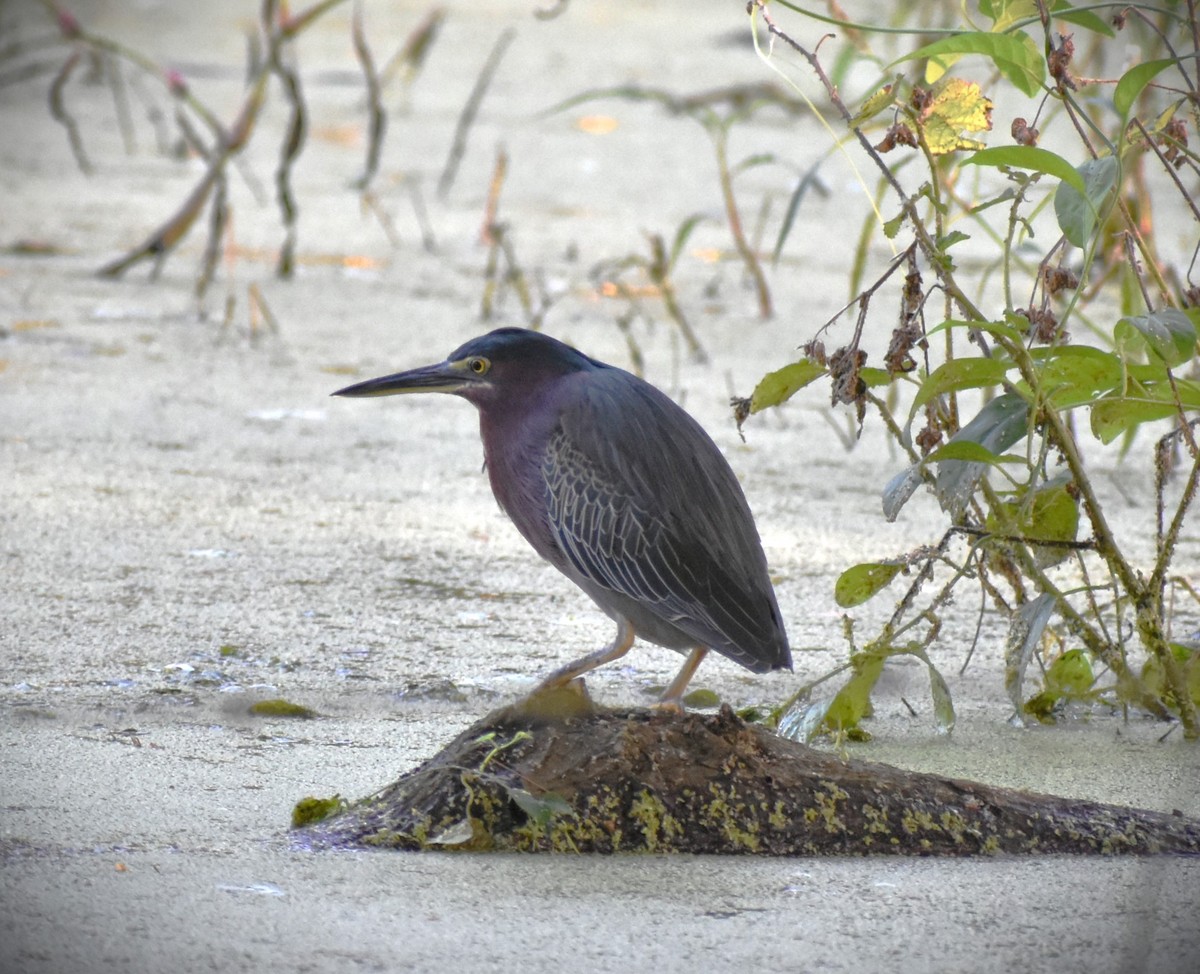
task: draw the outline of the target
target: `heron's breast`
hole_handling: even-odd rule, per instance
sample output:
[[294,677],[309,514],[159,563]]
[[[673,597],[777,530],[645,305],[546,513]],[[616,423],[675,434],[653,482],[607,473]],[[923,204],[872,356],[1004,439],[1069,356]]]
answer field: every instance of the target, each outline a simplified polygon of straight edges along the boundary
[[543,472],[543,464],[546,448],[546,438],[524,434],[504,435],[501,431],[484,427],[483,434],[487,470],[493,493],[498,503],[523,536],[543,558],[560,568],[565,561],[555,541],[549,522],[546,485]]

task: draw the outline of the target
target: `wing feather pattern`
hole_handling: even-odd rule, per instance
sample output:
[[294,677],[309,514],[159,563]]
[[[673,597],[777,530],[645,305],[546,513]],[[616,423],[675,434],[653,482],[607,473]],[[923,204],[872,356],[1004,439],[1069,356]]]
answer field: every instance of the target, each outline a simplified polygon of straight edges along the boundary
[[616,370],[589,372],[583,394],[573,398],[547,445],[542,465],[550,527],[557,544],[573,568],[592,583],[635,600],[691,638],[757,672],[791,665],[787,642],[754,523],[737,480],[713,442],[696,422],[657,389]]

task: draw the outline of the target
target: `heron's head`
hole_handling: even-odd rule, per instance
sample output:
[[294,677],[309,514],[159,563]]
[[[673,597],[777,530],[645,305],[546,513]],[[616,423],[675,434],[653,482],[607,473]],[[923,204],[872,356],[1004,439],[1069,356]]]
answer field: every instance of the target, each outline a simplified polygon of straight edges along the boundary
[[333,396],[366,397],[428,392],[438,392],[459,395],[480,406],[508,401],[562,375],[604,367],[600,363],[549,336],[523,328],[503,328],[473,339],[462,345],[441,362],[365,381],[336,391]]

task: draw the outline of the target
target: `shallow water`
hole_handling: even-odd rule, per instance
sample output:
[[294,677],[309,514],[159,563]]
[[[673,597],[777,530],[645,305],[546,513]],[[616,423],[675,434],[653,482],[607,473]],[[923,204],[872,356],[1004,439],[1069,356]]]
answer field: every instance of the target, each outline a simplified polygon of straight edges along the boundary
[[[287,846],[290,806],[304,794],[360,796],[396,778],[489,708],[528,689],[538,675],[608,639],[610,622],[526,548],[489,495],[471,407],[441,398],[358,402],[327,399],[347,381],[434,359],[489,326],[477,319],[486,253],[477,239],[496,143],[503,138],[511,166],[501,205],[522,262],[555,298],[546,328],[597,356],[629,366],[631,349],[613,320],[627,307],[596,295],[589,267],[646,248],[643,230],[667,234],[697,209],[708,213],[678,271],[680,294],[713,364],[695,363],[658,307],[631,329],[649,378],[686,404],[727,453],[756,511],[796,655],[796,673],[757,677],[723,661],[707,661],[696,681],[737,706],[776,701],[845,658],[832,581],[852,560],[898,554],[941,535],[935,500],[918,495],[894,525],[881,522],[878,492],[901,464],[871,429],[853,453],[820,414],[824,392],[751,422],[740,441],[727,406],[844,304],[854,185],[833,165],[772,279],[778,316],[761,323],[737,264],[703,257],[727,246],[709,143],[699,126],[642,104],[608,101],[544,118],[534,113],[586,86],[638,82],[685,91],[764,77],[751,52],[727,41],[744,27],[740,5],[579,5],[544,25],[522,4],[453,7],[425,71],[394,114],[379,187],[401,234],[397,249],[346,188],[361,166],[359,88],[333,69],[353,68],[345,15],[335,15],[301,40],[312,136],[298,165],[299,271],[290,283],[271,276],[271,251],[282,239],[269,188],[284,115],[273,97],[245,163],[266,197],[232,177],[235,248],[199,321],[191,288],[203,241],[194,233],[153,282],[142,267],[118,281],[96,279],[95,269],[138,241],[194,186],[202,167],[154,155],[152,129],[139,120],[137,152],[125,156],[104,88],[69,86],[98,173],[82,177],[45,105],[45,81],[0,88],[0,125],[25,136],[0,146],[4,184],[3,243],[47,241],[46,255],[0,254],[0,452],[6,494],[0,539],[6,574],[0,664],[3,791],[0,968],[33,972],[243,969],[524,970],[685,970],[718,956],[726,967],[874,971],[909,962],[928,970],[1191,971],[1199,950],[1200,867],[1192,861],[781,861],[303,854]],[[976,607],[958,606],[935,658],[950,682],[960,719],[951,739],[936,737],[923,665],[889,667],[862,755],[908,767],[1080,797],[1200,814],[1200,755],[1161,725],[1099,713],[1054,729],[1010,727],[1003,693],[1000,624],[989,617],[971,668],[956,676],[973,634]],[[96,5],[94,25],[190,70],[199,93],[226,112],[240,99],[241,16],[253,6],[224,1],[193,22],[167,6]],[[495,35],[512,23],[519,31],[480,114],[450,198],[432,195],[458,111]],[[676,655],[641,646],[588,681],[597,699],[644,704],[677,668]],[[1101,462],[1097,477],[1123,537],[1144,553],[1152,535],[1144,469]],[[736,151],[785,150],[801,165],[823,145],[812,122],[768,116],[738,132]],[[424,11],[366,5],[378,59]],[[401,174],[420,176],[439,251],[426,254]],[[313,721],[251,716],[250,702],[280,696],[317,711]],[[738,183],[747,200],[787,185],[762,169]],[[607,136],[580,131],[575,118],[595,110],[619,121]],[[254,282],[280,326],[273,334],[247,308]],[[869,632],[891,607],[867,605],[858,632]],[[1200,564],[1195,531],[1182,544],[1178,564]],[[511,293],[496,324],[522,320]],[[229,327],[220,327],[226,293],[237,302]]]

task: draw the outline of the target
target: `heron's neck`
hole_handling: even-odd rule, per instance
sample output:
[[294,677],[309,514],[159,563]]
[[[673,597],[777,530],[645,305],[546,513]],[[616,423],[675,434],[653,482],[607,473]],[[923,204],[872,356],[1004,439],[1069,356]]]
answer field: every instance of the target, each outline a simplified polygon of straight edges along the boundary
[[543,387],[516,393],[503,402],[480,407],[480,428],[489,478],[496,500],[522,534],[543,556],[553,561],[555,557],[545,526],[545,486],[542,476],[542,463],[547,444],[558,422],[559,414],[547,389]]

